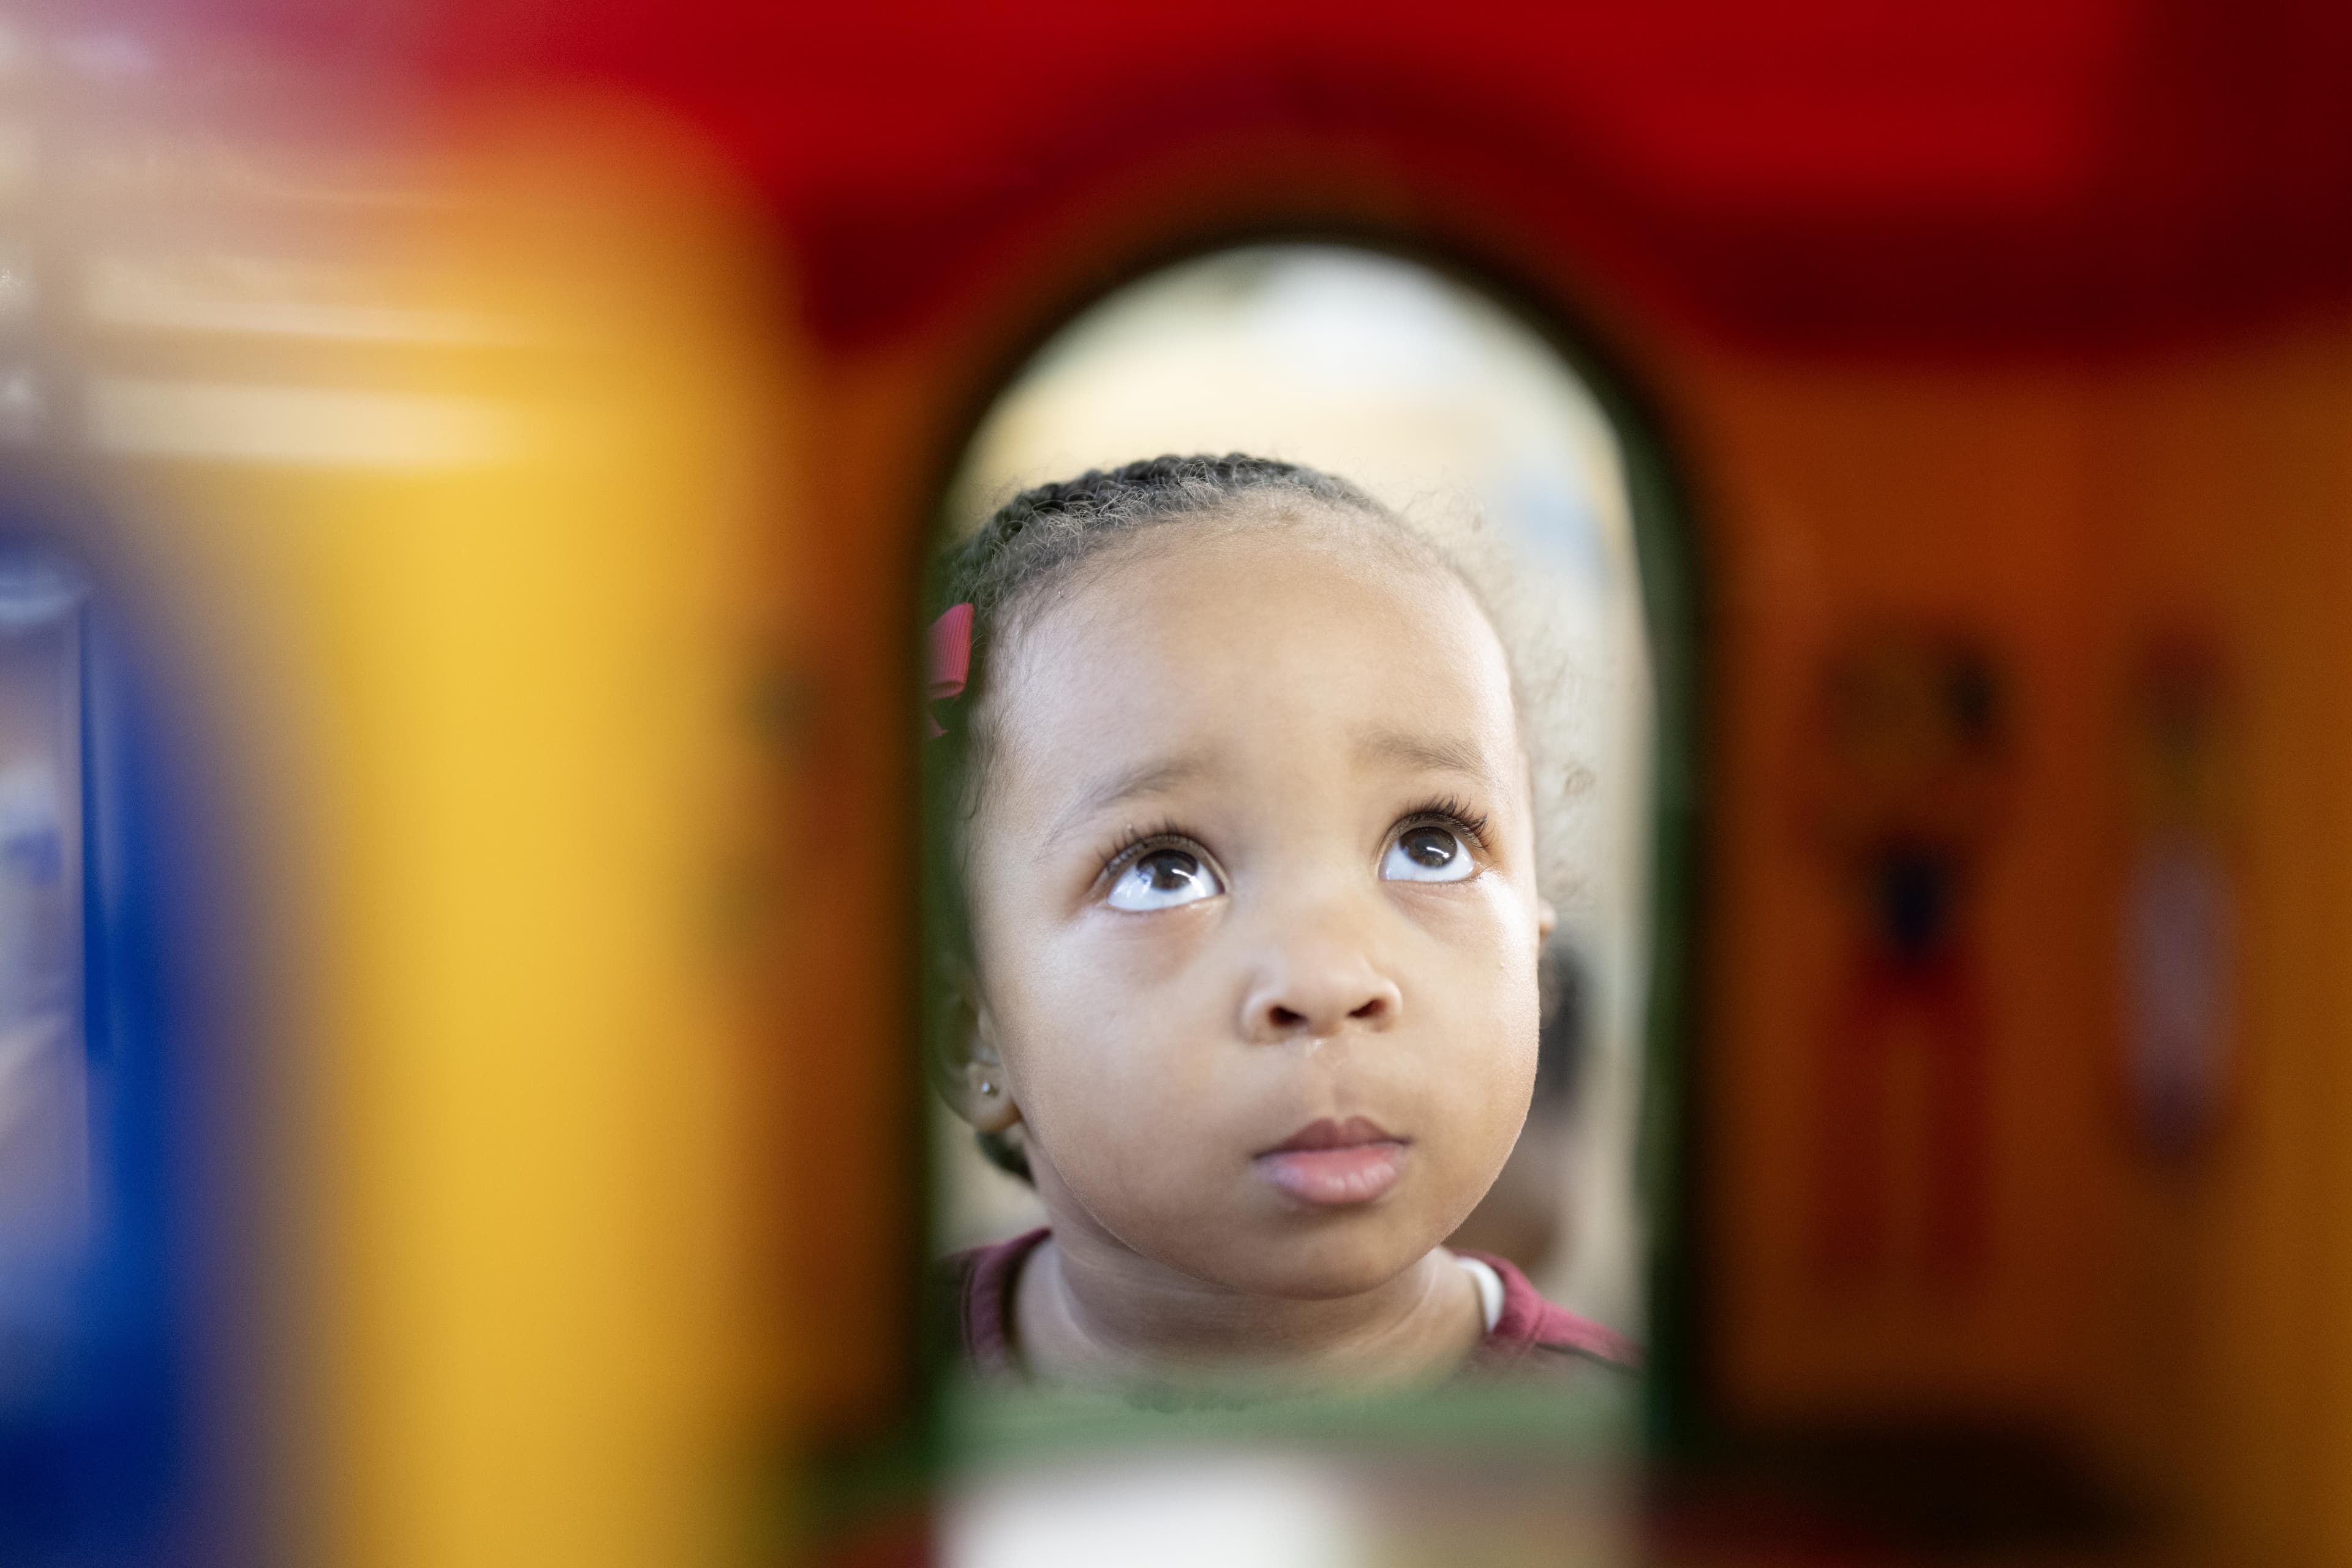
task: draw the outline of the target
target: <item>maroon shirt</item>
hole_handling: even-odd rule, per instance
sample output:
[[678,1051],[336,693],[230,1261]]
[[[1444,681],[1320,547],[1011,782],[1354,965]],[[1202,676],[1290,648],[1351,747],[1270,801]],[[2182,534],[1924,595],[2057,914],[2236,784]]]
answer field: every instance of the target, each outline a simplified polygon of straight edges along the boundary
[[[1621,1335],[1547,1302],[1516,1267],[1499,1257],[1473,1252],[1461,1254],[1493,1267],[1505,1286],[1502,1310],[1463,1369],[1463,1375],[1544,1373],[1601,1365],[1631,1371],[1638,1363],[1638,1352]],[[1043,1226],[1007,1240],[954,1254],[941,1265],[959,1350],[969,1370],[985,1378],[1018,1377],[1021,1373],[1013,1350],[1014,1290],[1021,1268],[1051,1231]]]

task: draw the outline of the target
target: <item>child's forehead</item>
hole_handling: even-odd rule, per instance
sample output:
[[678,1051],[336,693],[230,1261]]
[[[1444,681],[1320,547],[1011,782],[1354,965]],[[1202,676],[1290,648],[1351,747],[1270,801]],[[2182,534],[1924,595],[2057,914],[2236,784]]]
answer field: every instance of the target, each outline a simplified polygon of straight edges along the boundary
[[1452,570],[1417,551],[1368,547],[1360,532],[1281,528],[1143,539],[1076,577],[1029,616],[997,692],[998,715],[1016,747],[1070,756],[1084,751],[1191,739],[1232,747],[1298,745],[1369,732],[1425,733],[1484,752],[1517,752],[1507,660],[1484,613]]
[[[1348,647],[1357,660],[1407,672],[1503,668],[1493,628],[1459,578],[1442,563],[1367,535],[1304,526],[1236,531],[1148,535],[1087,566],[1034,612],[1024,639],[1038,660],[1118,660],[1181,683],[1192,666],[1220,664],[1234,650],[1313,656],[1320,646]],[[1276,664],[1264,668],[1271,681],[1286,673]]]
[[1029,610],[1031,627],[1065,646],[1131,641],[1139,626],[1175,639],[1201,628],[1241,626],[1262,636],[1304,616],[1328,625],[1393,614],[1403,605],[1417,612],[1400,633],[1418,637],[1493,635],[1483,613],[1454,570],[1426,547],[1391,529],[1318,510],[1253,523],[1210,520],[1196,525],[1144,531],[1086,562]]

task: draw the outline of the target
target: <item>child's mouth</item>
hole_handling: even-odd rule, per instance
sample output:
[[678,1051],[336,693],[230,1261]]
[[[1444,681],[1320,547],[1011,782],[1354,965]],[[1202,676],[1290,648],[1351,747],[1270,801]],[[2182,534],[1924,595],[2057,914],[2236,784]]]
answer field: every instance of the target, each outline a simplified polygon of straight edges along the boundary
[[1283,1143],[1255,1155],[1253,1164],[1274,1186],[1300,1202],[1321,1206],[1342,1206],[1369,1203],[1386,1194],[1399,1180],[1407,1143],[1364,1117],[1353,1117],[1342,1121],[1326,1119],[1309,1124]]

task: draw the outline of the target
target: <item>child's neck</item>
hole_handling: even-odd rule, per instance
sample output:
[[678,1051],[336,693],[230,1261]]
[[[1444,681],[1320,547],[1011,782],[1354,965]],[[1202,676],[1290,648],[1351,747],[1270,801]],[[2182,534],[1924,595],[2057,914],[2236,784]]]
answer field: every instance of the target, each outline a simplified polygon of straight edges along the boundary
[[1015,1294],[1014,1324],[1020,1355],[1029,1373],[1043,1383],[1126,1387],[1220,1383],[1243,1375],[1262,1391],[1269,1375],[1284,1387],[1360,1390],[1434,1383],[1451,1373],[1474,1349],[1485,1331],[1476,1286],[1450,1253],[1436,1248],[1396,1278],[1361,1294],[1329,1300],[1295,1300],[1251,1295],[1201,1281],[1140,1255],[1081,1224],[1061,1226],[1025,1261]]

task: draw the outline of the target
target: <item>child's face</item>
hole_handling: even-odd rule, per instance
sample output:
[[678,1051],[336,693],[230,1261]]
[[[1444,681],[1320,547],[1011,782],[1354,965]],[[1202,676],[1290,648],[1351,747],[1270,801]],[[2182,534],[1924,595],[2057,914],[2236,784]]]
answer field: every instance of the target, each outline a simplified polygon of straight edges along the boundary
[[1534,889],[1529,789],[1505,657],[1486,619],[1454,576],[1311,521],[1235,535],[1149,534],[1095,568],[1019,631],[989,699],[998,738],[970,850],[981,1046],[1024,1125],[1030,1161],[1059,1235],[1078,1227],[1190,1276],[1254,1294],[1323,1298],[1371,1289],[1417,1261],[1465,1218],[1505,1163],[1528,1105],[1538,1033],[1537,956],[1550,918]]

